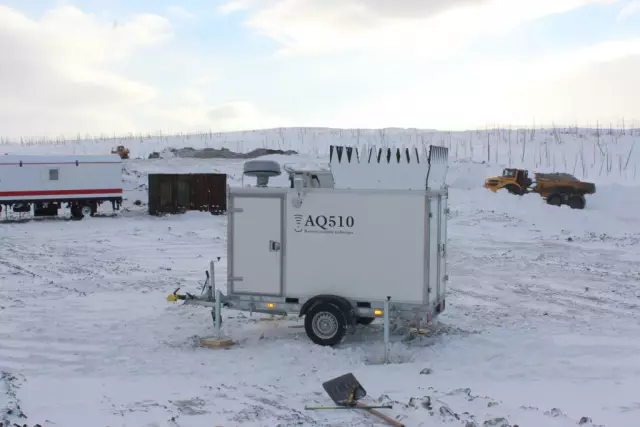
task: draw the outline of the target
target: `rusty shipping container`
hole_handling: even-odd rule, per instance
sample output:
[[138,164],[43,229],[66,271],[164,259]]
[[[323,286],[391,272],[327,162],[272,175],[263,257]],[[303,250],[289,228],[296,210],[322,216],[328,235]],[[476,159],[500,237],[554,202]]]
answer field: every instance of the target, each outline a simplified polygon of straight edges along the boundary
[[148,174],[148,202],[149,214],[154,215],[166,213],[182,213],[188,210],[208,211],[217,215],[226,213],[226,197],[227,175],[215,173],[201,173],[197,174]]

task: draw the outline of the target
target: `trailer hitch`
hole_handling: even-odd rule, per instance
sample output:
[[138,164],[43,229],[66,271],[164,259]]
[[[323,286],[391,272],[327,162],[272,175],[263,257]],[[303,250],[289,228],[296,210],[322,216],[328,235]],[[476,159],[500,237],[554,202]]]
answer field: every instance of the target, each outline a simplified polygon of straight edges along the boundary
[[174,292],[168,296],[167,297],[167,301],[170,302],[174,302],[178,300],[198,299],[199,298],[192,294],[191,293],[185,292],[185,294],[179,294],[177,293],[181,287],[177,287]]
[[[178,300],[185,300],[194,296],[188,293],[184,295],[179,295],[178,292],[181,288],[180,286],[174,290],[174,292],[167,297],[167,302],[174,302]],[[210,279],[210,275],[208,270],[205,270],[206,278],[201,288],[201,296],[204,294]]]
[[179,287],[175,289],[173,293],[168,296],[167,297],[167,301],[170,302],[174,302],[180,299],[180,300],[184,300],[187,298],[186,295],[179,295],[178,292],[181,288],[182,287]]

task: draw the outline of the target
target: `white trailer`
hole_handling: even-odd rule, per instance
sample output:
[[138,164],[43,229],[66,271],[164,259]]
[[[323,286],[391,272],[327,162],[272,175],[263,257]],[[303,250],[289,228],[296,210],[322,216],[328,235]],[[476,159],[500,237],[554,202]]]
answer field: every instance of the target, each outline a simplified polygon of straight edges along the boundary
[[114,210],[120,209],[122,201],[122,159],[117,155],[44,156],[40,155],[1,155],[0,160],[0,210],[10,208],[15,212],[31,212],[32,205],[34,216],[56,216],[60,207],[65,204],[71,209],[72,218],[78,219],[96,214],[99,204],[110,201]]
[[[354,332],[356,324],[368,324],[384,315],[385,301],[391,322],[406,321],[418,327],[431,321],[445,309],[446,283],[447,202],[448,192],[445,182],[448,152],[444,147],[431,146],[428,153],[415,150],[372,150],[361,160],[356,149],[331,146],[331,178],[311,179],[313,172],[286,169],[293,181],[291,188],[267,187],[268,177],[280,174],[279,164],[261,160],[245,162],[245,174],[258,177],[258,187],[228,189],[227,273],[227,293],[214,292],[212,283],[202,296],[173,294],[168,300],[182,299],[186,303],[274,314],[297,313],[305,318],[305,330],[310,339],[317,344],[333,346],[341,342],[349,327]],[[214,295],[220,295],[217,305]],[[318,178],[326,172],[318,171]]]

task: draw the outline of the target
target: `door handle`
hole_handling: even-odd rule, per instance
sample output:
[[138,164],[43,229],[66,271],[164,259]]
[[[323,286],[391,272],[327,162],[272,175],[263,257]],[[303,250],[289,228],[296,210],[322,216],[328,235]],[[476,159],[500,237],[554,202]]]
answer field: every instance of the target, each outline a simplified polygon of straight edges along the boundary
[[282,245],[278,242],[271,240],[269,243],[269,251],[274,252],[276,252],[280,250],[281,246]]

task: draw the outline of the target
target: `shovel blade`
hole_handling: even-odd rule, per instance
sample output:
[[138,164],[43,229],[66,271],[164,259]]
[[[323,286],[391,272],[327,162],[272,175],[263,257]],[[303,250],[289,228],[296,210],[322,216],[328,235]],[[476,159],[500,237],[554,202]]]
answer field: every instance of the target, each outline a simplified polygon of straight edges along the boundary
[[356,401],[366,396],[366,391],[351,372],[349,373],[327,381],[322,384],[322,386],[334,403],[341,405],[351,400],[351,393],[353,393],[353,401]]

